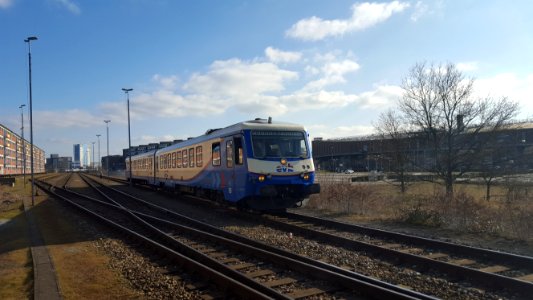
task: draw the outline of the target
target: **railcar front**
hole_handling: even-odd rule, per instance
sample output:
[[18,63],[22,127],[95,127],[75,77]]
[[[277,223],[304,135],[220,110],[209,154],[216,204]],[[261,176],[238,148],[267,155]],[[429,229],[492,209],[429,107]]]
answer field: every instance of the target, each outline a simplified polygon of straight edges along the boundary
[[302,126],[290,124],[282,125],[265,124],[261,126],[253,126],[249,129],[243,131],[246,147],[248,175],[248,182],[247,186],[248,196],[243,200],[248,207],[261,210],[290,208],[296,206],[307,197],[320,191],[320,186],[314,183],[315,171],[308,139],[308,134]]

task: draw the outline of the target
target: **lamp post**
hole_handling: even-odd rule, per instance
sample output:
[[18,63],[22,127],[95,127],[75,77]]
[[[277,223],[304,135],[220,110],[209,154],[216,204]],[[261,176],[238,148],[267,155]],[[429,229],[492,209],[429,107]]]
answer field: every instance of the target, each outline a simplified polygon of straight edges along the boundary
[[130,124],[130,119],[129,100],[129,92],[133,90],[134,89],[128,88],[122,88],[122,90],[126,93],[127,99],[127,106],[128,126],[128,142],[129,148],[128,148],[129,168],[129,183],[131,187],[132,185],[132,173],[131,150],[131,143]]
[[31,178],[32,184],[31,183],[32,204],[33,207],[35,203],[34,194],[34,164],[33,141],[32,106],[32,80],[31,57],[31,41],[37,40],[37,37],[31,36],[24,40],[28,45],[28,50],[29,72],[29,93],[30,125],[30,142],[31,146],[30,155],[30,159],[31,167],[30,165],[31,173]]
[[110,120],[104,120],[104,121],[106,124],[107,142],[107,154],[106,165],[107,175],[109,178],[109,128],[108,123],[112,121]]
[[100,134],[96,134],[98,141],[98,169],[101,169],[101,162],[100,147],[100,136],[101,136]]
[[25,177],[26,169],[26,163],[25,148],[24,131],[24,127],[23,108],[27,105],[23,104],[18,107],[21,109],[21,127],[22,145],[22,150],[23,168],[23,176],[24,188],[26,185]]
[[94,153],[94,148],[95,142],[92,142],[92,165],[93,173],[95,168]]

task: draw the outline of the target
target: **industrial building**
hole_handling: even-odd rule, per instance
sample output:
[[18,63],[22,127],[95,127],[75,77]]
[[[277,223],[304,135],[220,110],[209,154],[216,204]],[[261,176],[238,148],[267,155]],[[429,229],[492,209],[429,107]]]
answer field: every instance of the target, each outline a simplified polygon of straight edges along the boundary
[[54,173],[70,171],[72,168],[72,157],[61,157],[60,158],[58,154],[51,154],[49,159],[47,157],[46,162],[45,166],[46,172],[50,173]]
[[[314,162],[317,169],[336,172],[347,170],[353,170],[357,172],[362,172],[375,170],[388,172],[395,169],[396,164],[395,157],[395,150],[390,139],[382,139],[374,134],[370,136],[352,137],[330,139],[316,138],[312,141]],[[498,131],[494,143],[489,145],[486,153],[491,153],[490,150],[498,148],[500,150],[482,158],[479,164],[473,166],[472,171],[484,166],[504,167],[511,168],[518,172],[527,172],[533,170],[533,122],[523,122],[510,125]],[[403,151],[408,158],[407,171],[432,170],[435,162],[435,154],[433,148],[424,134],[412,134],[403,141],[404,147]],[[464,135],[469,135],[467,130]]]
[[[22,138],[12,130],[0,124],[0,175],[6,175],[31,174],[31,159],[32,155],[30,142]],[[34,173],[45,173],[45,152],[34,145],[33,149]]]

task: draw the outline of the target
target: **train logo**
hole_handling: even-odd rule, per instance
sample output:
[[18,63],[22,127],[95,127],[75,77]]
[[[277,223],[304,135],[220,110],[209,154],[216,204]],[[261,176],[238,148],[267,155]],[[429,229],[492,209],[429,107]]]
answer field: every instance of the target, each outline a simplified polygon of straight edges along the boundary
[[279,165],[276,167],[276,171],[282,173],[293,172],[294,170],[294,168],[292,164],[290,163],[285,164],[287,165]]

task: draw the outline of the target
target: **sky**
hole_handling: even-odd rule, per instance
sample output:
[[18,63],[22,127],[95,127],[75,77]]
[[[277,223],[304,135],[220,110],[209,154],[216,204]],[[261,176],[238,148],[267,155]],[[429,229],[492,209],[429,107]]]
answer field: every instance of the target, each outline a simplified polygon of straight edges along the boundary
[[506,97],[520,104],[520,119],[533,118],[533,14],[533,0],[387,1],[370,2],[339,0],[332,1],[302,0],[207,1],[139,0],[0,0],[0,123],[19,133],[21,125],[20,105],[24,104],[25,137],[29,136],[28,44],[23,40],[32,35],[39,39],[31,43],[34,144],[50,155],[73,156],[73,144],[94,144],[97,155],[99,134],[101,156],[106,155],[106,125],[103,120],[109,120],[109,154],[121,154],[128,144],[127,98],[121,88],[132,88],[130,95],[131,146],[203,135],[207,129],[224,127],[246,120],[271,117],[276,121],[304,124],[313,137],[334,138],[371,134],[380,113],[395,108],[402,95],[401,83],[415,63],[454,63],[467,77],[475,80],[475,93],[480,97]]

